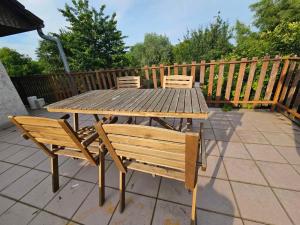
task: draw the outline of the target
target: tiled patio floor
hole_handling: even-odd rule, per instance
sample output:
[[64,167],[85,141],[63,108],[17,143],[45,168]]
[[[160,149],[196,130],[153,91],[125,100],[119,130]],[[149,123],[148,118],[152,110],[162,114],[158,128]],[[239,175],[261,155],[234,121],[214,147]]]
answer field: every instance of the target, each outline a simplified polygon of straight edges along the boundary
[[[183,184],[175,181],[136,172],[127,174],[126,208],[122,215],[116,208],[119,200],[118,189],[118,174],[116,168],[108,156],[106,163],[106,201],[103,207],[98,207],[97,169],[80,160],[76,160],[60,157],[60,190],[54,195],[51,190],[50,164],[46,156],[29,141],[24,141],[12,126],[5,130],[0,130],[0,225],[36,224],[41,225],[79,224],[112,225],[180,225],[189,224],[191,199],[191,194],[186,191]],[[225,113],[214,109],[205,125],[205,136],[208,155],[208,168],[206,172],[200,172],[198,183],[198,225],[248,225],[271,224],[279,225],[300,224],[300,128],[278,113],[245,111]],[[81,126],[92,124],[93,120],[92,116],[80,116]],[[38,111],[33,114],[57,118],[59,114],[51,114],[44,111]],[[195,120],[193,125],[196,130],[199,125]]]

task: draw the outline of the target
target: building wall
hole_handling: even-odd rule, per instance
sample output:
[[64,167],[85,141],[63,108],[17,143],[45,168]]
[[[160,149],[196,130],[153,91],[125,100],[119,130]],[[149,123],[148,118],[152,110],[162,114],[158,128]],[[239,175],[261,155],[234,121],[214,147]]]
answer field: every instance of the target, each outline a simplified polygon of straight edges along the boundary
[[8,119],[8,115],[27,115],[28,113],[20,97],[12,83],[4,67],[0,61],[0,128],[3,128],[8,126],[11,124]]

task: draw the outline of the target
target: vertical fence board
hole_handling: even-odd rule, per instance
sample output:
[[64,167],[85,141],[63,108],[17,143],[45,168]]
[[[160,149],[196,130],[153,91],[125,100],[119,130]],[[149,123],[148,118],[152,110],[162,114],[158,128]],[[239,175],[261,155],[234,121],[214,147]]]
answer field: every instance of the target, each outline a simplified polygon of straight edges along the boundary
[[154,88],[156,89],[158,85],[157,84],[156,69],[155,67],[157,66],[153,65],[152,66],[152,76]]
[[221,100],[221,94],[223,82],[224,68],[224,60],[221,60],[219,66],[218,80],[217,85],[216,98],[217,102],[219,100]]
[[172,75],[179,75],[178,70],[178,64],[176,63],[174,63],[174,74]]
[[281,103],[283,102],[286,96],[287,91],[291,80],[292,78],[292,76],[296,66],[296,61],[292,61],[289,68],[288,73],[285,80],[284,84],[282,88],[282,90],[279,100],[280,104]]
[[208,88],[207,98],[208,100],[212,100],[213,88],[214,78],[214,74],[215,64],[214,66],[215,60],[211,60],[211,63],[209,69],[209,73]]
[[276,106],[276,104],[278,101],[282,88],[289,65],[290,62],[289,59],[286,59],[284,63],[283,68],[282,68],[280,76],[276,89],[273,101],[274,101],[274,103],[271,109],[273,112]]
[[249,100],[249,99],[252,87],[252,84],[256,69],[257,63],[258,58],[257,57],[253,57],[252,60],[250,67],[250,69],[247,82],[246,87],[245,93],[244,95],[244,99],[242,100],[247,101]]
[[201,60],[200,71],[200,86],[204,85],[205,79],[205,72],[206,68],[205,64],[205,60]]
[[182,75],[187,75],[187,67],[185,62],[181,65],[183,65],[182,68]]
[[164,72],[164,65],[162,64],[160,64],[160,83],[162,87],[163,82]]
[[196,65],[195,66],[196,62],[197,61],[192,61],[191,71],[191,75],[193,78],[193,85],[195,83],[195,79]]
[[297,87],[298,83],[300,80],[300,64],[299,64],[297,69],[295,73],[295,76],[289,91],[288,93],[287,100],[285,105],[288,107],[290,107],[291,103]]
[[[225,100],[228,100],[229,102],[230,98],[231,91],[232,85],[233,77],[235,69],[235,65],[234,63],[230,63],[229,68],[228,76],[227,78],[227,82],[225,96]],[[235,61],[235,59],[232,59],[232,61]]]
[[[239,71],[238,77],[235,90],[234,101],[239,101],[240,97],[240,95],[241,91],[244,78],[246,66],[248,64],[244,61],[247,61],[247,58],[242,58],[241,61]],[[236,105],[237,107],[237,104]]]
[[267,56],[263,58],[267,61],[263,61],[263,62],[260,74],[258,81],[258,83],[254,98],[255,101],[258,101],[260,98],[261,92],[263,87],[264,81],[266,74],[269,63],[268,59],[270,58]]
[[[281,61],[279,60],[278,61],[274,61],[273,64],[269,80],[266,91],[265,95],[264,100],[270,100],[273,90],[276,79],[276,75],[277,76],[280,64]],[[279,59],[279,57],[280,56],[276,56],[277,59]]]

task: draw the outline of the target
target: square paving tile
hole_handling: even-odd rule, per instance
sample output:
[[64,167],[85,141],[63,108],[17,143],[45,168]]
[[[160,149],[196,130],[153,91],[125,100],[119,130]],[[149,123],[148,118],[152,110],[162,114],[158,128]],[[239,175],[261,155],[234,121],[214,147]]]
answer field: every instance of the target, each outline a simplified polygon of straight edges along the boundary
[[126,193],[125,198],[125,208],[122,214],[118,211],[120,210],[116,210],[114,214],[110,223],[110,225],[132,225],[137,223],[140,225],[149,225],[151,224],[151,220],[154,209],[155,203],[155,199],[139,195],[128,193]]
[[11,156],[5,159],[5,161],[12,163],[17,164],[21,162],[25,159],[29,157],[34,154],[34,153],[38,151],[38,149],[29,147],[24,147],[22,150]]
[[9,208],[14,204],[17,202],[10,199],[0,196],[0,215],[2,214]]
[[[78,159],[69,158],[67,161],[62,164],[59,168],[59,174],[64,176],[73,177],[83,166],[87,165],[88,162],[84,160]],[[97,171],[97,170],[96,166],[94,169]]]
[[254,122],[253,124],[256,128],[256,129],[260,131],[275,132],[282,132],[282,131],[279,126],[278,126],[274,123],[273,122],[269,122],[257,121],[258,122]]
[[289,163],[294,164],[300,165],[300,148],[292,147],[279,146],[275,146],[275,147]]
[[201,177],[198,181],[197,207],[211,211],[217,212],[224,213],[228,215],[239,216],[238,210],[234,198],[233,193],[231,189],[229,181],[211,178]]
[[35,170],[31,170],[23,176],[10,185],[5,188],[1,193],[7,196],[9,196],[15,199],[19,199],[23,196],[35,186],[43,180],[48,174],[44,172],[42,172]]
[[[84,164],[80,171],[76,174],[75,178],[91,182],[96,183],[98,182],[98,167],[90,164],[89,163],[85,163],[87,164]],[[113,162],[107,161],[105,163],[105,168],[107,169],[110,165]]]
[[7,186],[29,171],[30,169],[24,167],[18,166],[14,166],[4,172],[0,175],[0,190],[4,189]]
[[284,211],[277,200],[272,191],[269,187],[265,187],[261,186],[247,184],[232,182],[232,186],[240,209],[242,218],[270,224],[279,225],[288,225],[292,224]]
[[214,129],[203,129],[204,139],[207,140],[215,140],[215,136],[213,130]]
[[86,225],[107,225],[114,212],[116,209],[119,199],[119,192],[116,190],[110,188],[106,188],[105,193],[105,201],[104,205],[100,207],[99,204],[99,200],[98,202],[99,197],[98,186],[95,186],[94,188],[87,198],[81,206],[72,219],[75,221],[79,222]]
[[281,188],[297,190],[300,190],[300,176],[290,165],[286,164],[271,163],[263,162],[257,162],[258,165],[262,171],[264,175],[270,184],[271,186]]
[[8,169],[13,166],[13,164],[2,162],[0,162],[0,174],[7,170]]
[[42,211],[28,224],[31,225],[64,225],[69,224],[67,220],[61,218],[46,212]]
[[[41,170],[47,172],[51,172],[51,165],[50,160],[48,157],[47,159],[43,161],[35,167],[36,169]],[[64,163],[69,159],[70,159],[69,157],[61,156],[59,156],[58,159],[58,163],[60,167],[59,168],[59,173],[61,170],[61,165]]]
[[[116,164],[112,163],[107,170],[105,174],[106,179],[105,180],[105,185],[109,187],[119,188],[119,171],[115,165]],[[125,177],[126,181],[126,185],[127,184],[132,174],[132,170],[128,170],[128,171]]]
[[54,198],[46,207],[45,209],[58,215],[65,216],[63,217],[71,218],[76,211],[89,193],[92,189],[94,185],[90,183],[75,180],[71,180]]
[[252,131],[257,131],[257,130],[253,125],[252,123],[247,121],[231,120],[230,122],[232,126],[237,132],[241,130]]
[[[43,208],[55,195],[59,193],[59,190],[55,193],[52,192],[52,176],[50,175],[40,183],[21,199],[21,201],[35,206],[39,208]],[[59,179],[60,185],[60,189],[61,191],[64,186],[69,180],[68,178],[60,176],[60,181]]]
[[199,175],[211,177],[224,179],[228,179],[226,171],[224,166],[223,161],[221,157],[212,156],[208,156],[207,159],[207,165],[209,165],[206,170],[207,171],[202,171],[200,167],[198,173]]
[[267,161],[272,162],[286,163],[287,162],[278,152],[272,145],[251,144],[250,144],[245,144],[245,145],[247,149],[255,160]]
[[242,143],[232,142],[224,142],[218,141],[217,143],[220,151],[220,155],[224,157],[229,157],[247,159],[251,159],[251,157],[247,151],[245,147]]
[[210,120],[211,127],[215,129],[232,129],[231,123],[229,121],[217,120]]
[[228,174],[229,179],[233,181],[238,181],[256,184],[267,185],[267,183],[257,167],[254,161],[250,160],[238,159],[229,158],[225,158],[224,161],[225,166]]
[[152,225],[163,225],[161,224],[168,225],[169,225],[190,224],[191,212],[191,208],[189,207],[173,203],[160,200],[157,201],[157,202],[153,220]]
[[128,191],[140,194],[152,197],[156,197],[158,193],[159,184],[161,179],[161,177],[157,176],[153,177],[151,174],[141,173],[143,172],[134,171],[132,176],[131,177],[126,189]]
[[231,129],[213,129],[216,139],[216,140],[221,141],[225,141],[229,142],[227,141],[236,142],[241,142],[241,140],[237,134],[234,130],[233,128]]
[[272,145],[285,146],[297,146],[295,139],[294,139],[288,135],[283,133],[267,132],[263,132],[263,134],[266,138]]
[[214,140],[205,140],[205,144],[206,150],[207,155],[220,156],[220,154],[218,146],[216,141]]
[[263,144],[269,144],[269,143],[265,137],[259,132],[251,131],[241,130],[237,132],[238,136],[239,136],[243,143]]
[[48,158],[45,153],[44,153],[40,150],[38,150],[38,151],[34,153],[34,154],[27,158],[21,161],[19,164],[25,166],[32,168],[36,166],[43,161],[47,159],[48,159]]
[[216,213],[206,211],[202,210],[198,210],[197,213],[197,224],[200,225],[243,225],[243,223],[241,219],[224,215]]
[[19,145],[10,145],[9,147],[4,150],[0,151],[0,160],[4,160],[9,157],[19,152],[19,151],[23,151],[21,150],[26,147]]
[[[162,179],[159,191],[158,198],[160,199],[174,202],[189,205],[191,205],[192,201],[192,194],[185,188],[184,183],[176,180],[166,178],[162,178]],[[208,178],[202,177],[198,178],[199,179],[206,179]]]
[[244,225],[263,225],[265,224],[260,223],[247,220],[244,220]]
[[[12,144],[4,142],[0,142],[0,152],[3,151],[4,151],[9,147],[12,145]],[[0,136],[0,141],[2,141],[2,139]]]
[[290,216],[295,224],[300,224],[300,215],[299,211],[300,207],[300,192],[284,190],[282,189],[274,189],[275,193],[278,197],[280,201],[283,205],[287,212]]
[[0,217],[0,225],[13,225],[26,224],[36,215],[34,214],[38,212],[38,209],[31,207],[28,206],[20,203],[17,203],[13,206],[3,214]]
[[297,172],[298,170],[299,175],[300,173],[300,165],[293,165],[293,167],[294,167]]

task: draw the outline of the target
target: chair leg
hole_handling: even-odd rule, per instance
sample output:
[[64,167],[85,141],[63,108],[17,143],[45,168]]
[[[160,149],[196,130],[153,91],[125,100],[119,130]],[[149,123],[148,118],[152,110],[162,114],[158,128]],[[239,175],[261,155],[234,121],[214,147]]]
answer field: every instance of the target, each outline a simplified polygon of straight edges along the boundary
[[99,196],[99,206],[102,206],[104,204],[105,198],[105,155],[104,153],[100,151],[99,156],[99,163],[98,167],[99,171],[98,173],[99,177],[98,178]]
[[122,213],[125,207],[125,173],[119,172],[120,176],[120,203],[119,207],[120,213]]
[[193,190],[192,197],[192,205],[191,220],[191,225],[197,225],[196,207],[196,203],[197,191],[197,185],[198,187],[197,182]]
[[54,194],[59,188],[59,173],[58,160],[58,156],[54,156],[56,157],[49,159],[51,160],[51,164],[52,180],[52,190]]

